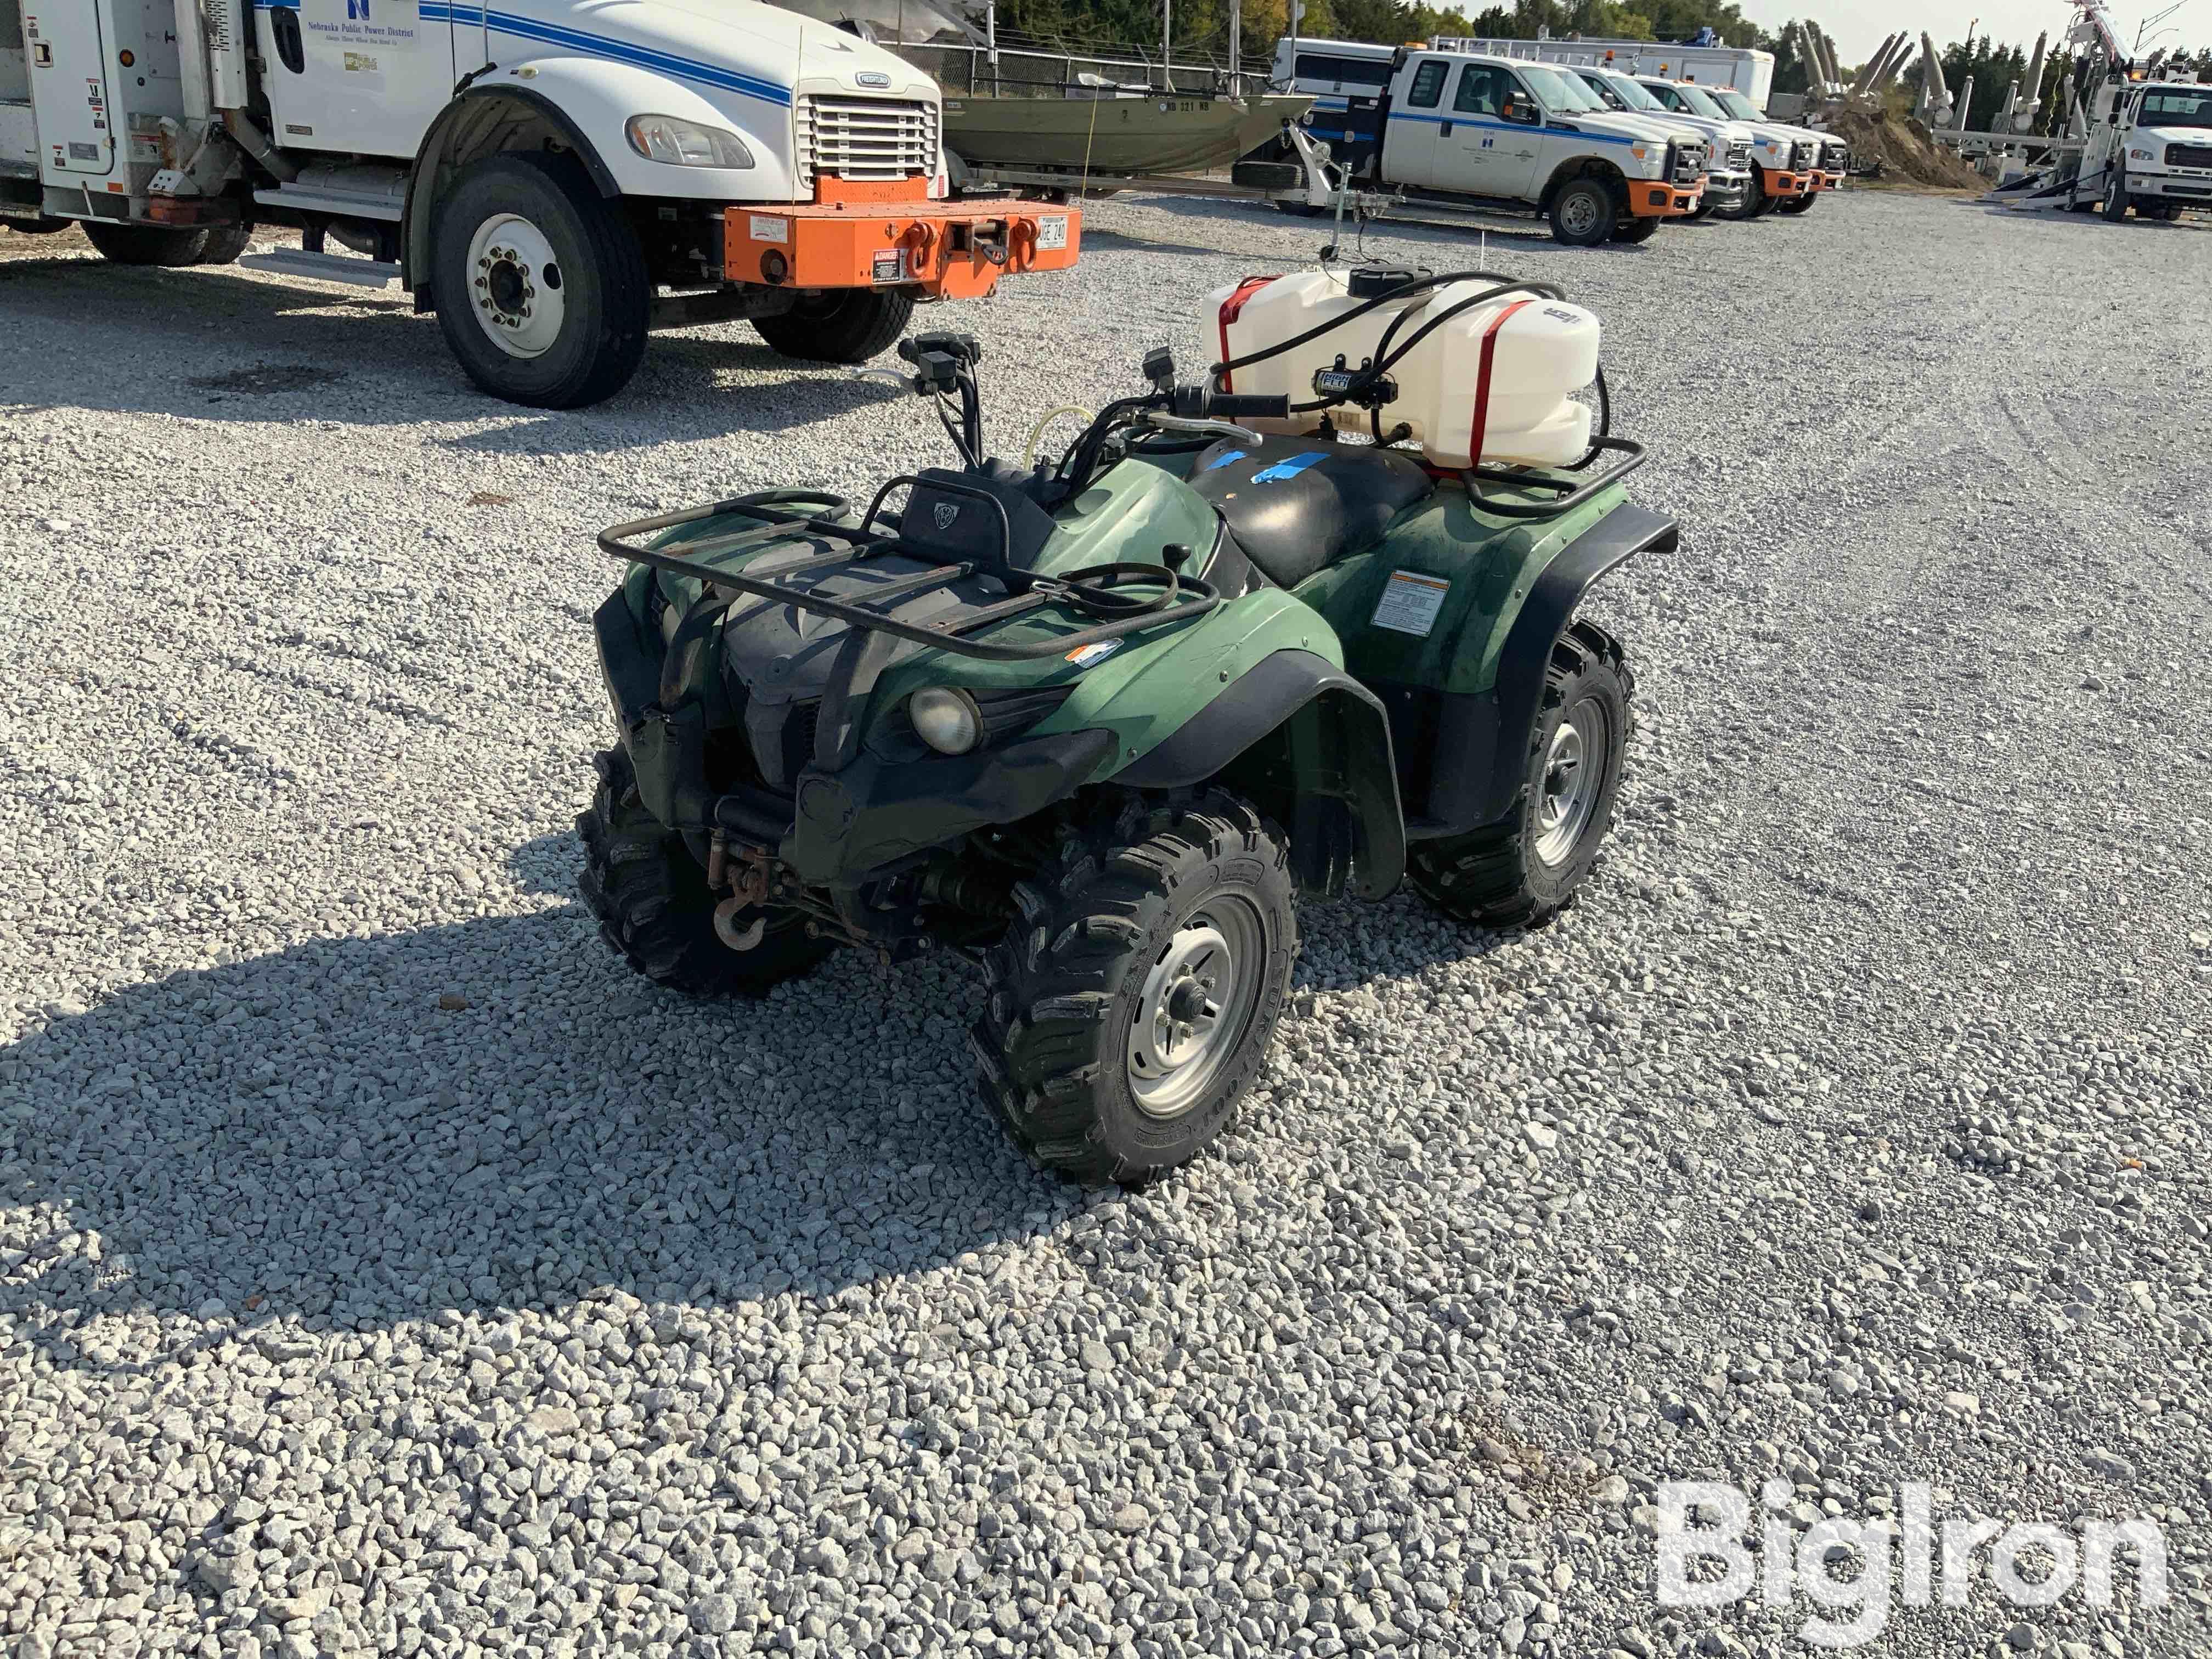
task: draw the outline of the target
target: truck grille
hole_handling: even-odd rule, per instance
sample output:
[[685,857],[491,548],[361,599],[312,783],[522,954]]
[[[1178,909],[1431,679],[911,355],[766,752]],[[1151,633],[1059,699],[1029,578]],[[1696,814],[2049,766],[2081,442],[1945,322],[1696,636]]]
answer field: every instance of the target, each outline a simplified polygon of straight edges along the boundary
[[2212,167],[2212,145],[2174,143],[2168,146],[2166,155],[2166,165],[2175,167]]
[[1848,172],[1850,157],[1850,149],[1847,143],[1832,141],[1824,145],[1821,164],[1825,170],[1832,172]]
[[1808,140],[1796,143],[1793,147],[1791,167],[1792,171],[1802,171],[1812,167],[1817,158],[1820,146],[1816,142]]
[[936,105],[920,101],[800,95],[798,110],[799,181],[809,189],[819,173],[849,180],[898,180],[918,175],[934,176],[939,164],[939,113]]
[[1705,173],[1709,150],[1704,143],[1692,141],[1680,141],[1676,145],[1671,180],[1677,185],[1693,184]]
[[1724,172],[1738,173],[1747,171],[1751,161],[1751,147],[1748,142],[1739,142],[1729,143],[1725,153]]

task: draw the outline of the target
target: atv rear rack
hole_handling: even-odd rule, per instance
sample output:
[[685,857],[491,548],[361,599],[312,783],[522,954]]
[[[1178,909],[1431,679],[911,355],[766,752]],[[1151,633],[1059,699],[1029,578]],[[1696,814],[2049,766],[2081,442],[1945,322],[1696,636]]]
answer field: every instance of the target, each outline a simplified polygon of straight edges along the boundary
[[[611,526],[596,538],[602,550],[614,557],[697,580],[717,590],[716,611],[745,594],[835,618],[854,628],[974,659],[1025,662],[1066,653],[1163,624],[1191,621],[1216,606],[1220,596],[1208,583],[1161,565],[1112,562],[1054,577],[1038,577],[1014,568],[1007,556],[1013,538],[1004,505],[988,491],[940,476],[925,482],[930,489],[972,497],[994,512],[1001,538],[998,557],[940,564],[885,585],[865,604],[831,599],[787,580],[816,568],[894,554],[927,561],[938,556],[876,526],[879,518],[896,526],[884,503],[898,487],[924,487],[925,480],[902,474],[880,488],[857,526],[849,522],[849,499],[822,492],[789,489],[764,491]],[[918,592],[974,575],[995,578],[1011,589],[1008,599],[962,607],[921,624],[897,619],[877,606],[903,602]],[[1093,625],[1024,644],[975,638],[974,633],[1057,604],[1078,611],[1120,613]],[[832,550],[757,578],[732,567],[768,543],[797,533],[833,543]],[[756,528],[651,547],[635,544],[635,538],[731,514],[762,520]],[[1116,590],[1148,586],[1158,592],[1144,599]]]

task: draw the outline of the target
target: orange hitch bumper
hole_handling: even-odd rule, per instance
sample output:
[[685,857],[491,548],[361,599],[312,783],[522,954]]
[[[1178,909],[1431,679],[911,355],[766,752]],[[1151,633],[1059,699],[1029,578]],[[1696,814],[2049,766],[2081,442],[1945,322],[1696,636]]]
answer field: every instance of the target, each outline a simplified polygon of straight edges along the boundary
[[1686,216],[1696,210],[1703,195],[1703,184],[1687,187],[1653,182],[1631,180],[1627,186],[1630,210],[1637,217],[1668,217]]
[[826,179],[821,201],[804,205],[734,206],[725,210],[725,281],[814,289],[918,286],[934,297],[955,299],[986,296],[1002,276],[1061,269],[1074,264],[1079,250],[1080,216],[1079,210],[1012,200],[962,204],[930,200],[918,188],[890,198],[853,188],[833,198]]

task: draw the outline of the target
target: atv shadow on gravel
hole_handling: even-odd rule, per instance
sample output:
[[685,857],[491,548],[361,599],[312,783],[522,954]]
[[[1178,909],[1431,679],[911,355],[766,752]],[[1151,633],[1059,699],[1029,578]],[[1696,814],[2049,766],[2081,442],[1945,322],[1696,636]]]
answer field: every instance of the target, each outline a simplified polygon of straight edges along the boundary
[[894,1273],[918,1273],[1064,1223],[1085,1210],[1080,1194],[1024,1161],[974,1098],[960,1025],[939,1011],[967,991],[957,961],[921,962],[882,975],[856,958],[829,965],[802,990],[727,1007],[709,1022],[676,996],[628,980],[588,950],[592,922],[579,906],[374,939],[333,939],[132,987],[0,1048],[0,1311],[58,1364],[131,1371],[178,1357],[173,1328],[149,1344],[143,1317],[191,1320],[213,1299],[241,1327],[286,1317],[367,1331],[456,1310],[562,1305],[610,1285],[650,1300],[743,1302],[794,1289],[823,1298]]

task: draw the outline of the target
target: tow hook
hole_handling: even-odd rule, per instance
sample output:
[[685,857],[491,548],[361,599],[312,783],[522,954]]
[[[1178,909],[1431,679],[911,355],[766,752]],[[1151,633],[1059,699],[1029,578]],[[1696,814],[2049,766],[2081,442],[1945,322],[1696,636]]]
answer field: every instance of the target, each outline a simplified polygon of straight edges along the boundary
[[[707,876],[711,891],[729,885],[730,894],[718,903],[713,915],[713,926],[719,940],[734,951],[747,951],[759,945],[767,927],[766,905],[772,883],[770,859],[765,849],[746,847],[739,848],[741,869],[732,878],[727,834],[717,829],[710,839]],[[750,924],[739,921],[749,912],[755,913]]]

